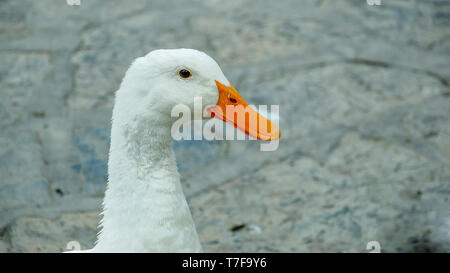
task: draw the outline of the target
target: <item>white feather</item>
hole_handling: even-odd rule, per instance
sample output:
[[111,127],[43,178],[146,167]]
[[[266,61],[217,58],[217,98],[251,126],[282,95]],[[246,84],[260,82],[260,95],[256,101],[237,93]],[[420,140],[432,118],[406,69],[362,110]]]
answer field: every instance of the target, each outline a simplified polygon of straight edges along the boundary
[[[173,120],[170,116],[171,108],[180,103],[190,106],[193,113],[193,97],[202,97],[204,106],[217,103],[218,95],[215,80],[228,85],[228,81],[215,61],[204,53],[190,49],[154,50],[144,57],[136,59],[128,70],[116,95],[112,118],[111,143],[108,166],[109,179],[103,205],[103,217],[100,224],[101,229],[96,246],[88,252],[198,252],[202,250],[192,217],[181,186],[172,145],[170,129]],[[193,76],[188,79],[181,79],[177,72],[182,68],[190,69]]]

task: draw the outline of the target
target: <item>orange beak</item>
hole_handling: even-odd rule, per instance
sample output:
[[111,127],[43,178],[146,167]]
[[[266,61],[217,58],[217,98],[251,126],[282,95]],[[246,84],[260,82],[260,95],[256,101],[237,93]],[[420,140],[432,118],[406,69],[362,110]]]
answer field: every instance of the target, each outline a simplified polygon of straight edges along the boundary
[[208,109],[212,117],[220,119],[232,125],[246,134],[257,139],[269,141],[273,140],[277,140],[281,137],[281,133],[277,125],[268,120],[249,106],[232,85],[229,87],[224,85],[217,81],[215,81],[219,92],[219,98],[216,105]]

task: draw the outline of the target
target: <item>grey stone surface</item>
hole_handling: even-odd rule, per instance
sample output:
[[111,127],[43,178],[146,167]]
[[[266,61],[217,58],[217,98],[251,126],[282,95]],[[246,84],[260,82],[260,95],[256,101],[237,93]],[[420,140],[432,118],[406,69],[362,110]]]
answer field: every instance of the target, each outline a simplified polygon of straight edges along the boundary
[[197,141],[176,142],[174,146],[183,183],[205,251],[312,252],[366,252],[366,242],[377,240],[385,252],[450,252],[450,65],[450,1],[383,1],[380,7],[368,6],[364,0],[327,1],[320,0],[298,1],[129,1],[81,1],[81,6],[69,6],[63,1],[0,1],[0,252],[53,252],[63,250],[69,241],[78,240],[83,248],[91,248],[95,241],[100,205],[105,187],[111,111],[114,93],[131,61],[153,49],[187,47],[203,50],[216,59],[232,83],[251,104],[279,104],[283,138],[277,151],[262,154],[256,141],[219,142]]

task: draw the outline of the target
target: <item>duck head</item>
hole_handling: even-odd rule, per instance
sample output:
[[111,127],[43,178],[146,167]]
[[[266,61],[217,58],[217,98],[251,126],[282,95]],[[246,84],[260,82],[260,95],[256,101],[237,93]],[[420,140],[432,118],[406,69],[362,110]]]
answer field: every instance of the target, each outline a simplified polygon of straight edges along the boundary
[[[203,52],[191,49],[164,49],[152,51],[145,56],[136,59],[127,72],[120,88],[116,95],[120,100],[116,98],[116,103],[120,101],[121,112],[136,117],[146,112],[149,118],[157,119],[162,123],[174,121],[170,116],[171,109],[178,104],[187,105],[194,114],[194,98],[201,97],[207,118],[217,118],[231,124],[251,137],[264,140],[278,140],[281,135],[279,128],[249,106],[225,76],[219,66],[213,59]],[[243,116],[248,118],[238,118]]]

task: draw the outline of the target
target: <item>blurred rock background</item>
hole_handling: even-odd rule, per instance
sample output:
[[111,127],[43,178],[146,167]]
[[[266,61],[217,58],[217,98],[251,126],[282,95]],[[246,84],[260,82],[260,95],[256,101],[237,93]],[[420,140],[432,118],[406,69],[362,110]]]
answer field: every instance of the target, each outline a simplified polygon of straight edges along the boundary
[[232,83],[251,104],[279,104],[283,138],[277,151],[262,153],[256,141],[209,142],[205,141],[184,141],[174,143],[185,190],[205,251],[308,252],[366,252],[366,242],[377,240],[383,252],[450,252],[450,1],[438,0],[393,1],[381,0],[382,6],[368,6],[365,0],[251,1],[186,0],[182,1],[107,1],[81,0],[81,6],[70,6],[64,1],[2,0],[0,4],[0,252],[57,252],[63,250],[69,241],[79,241],[83,249],[92,247],[95,241],[101,203],[107,177],[107,160],[113,95],[132,60],[154,49],[186,47],[203,50],[216,59]]

